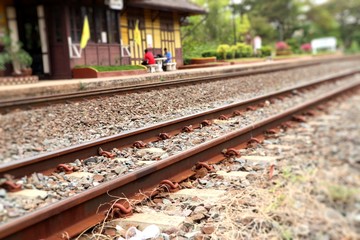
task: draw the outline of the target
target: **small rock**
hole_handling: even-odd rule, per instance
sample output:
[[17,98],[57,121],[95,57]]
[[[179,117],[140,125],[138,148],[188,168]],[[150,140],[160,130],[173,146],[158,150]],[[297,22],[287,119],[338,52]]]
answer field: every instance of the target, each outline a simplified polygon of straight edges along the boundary
[[189,239],[193,239],[197,234],[201,234],[201,232],[199,231],[193,231],[195,232],[190,232],[185,234],[185,237]]
[[114,228],[106,228],[104,232],[104,234],[108,236],[113,237],[117,235],[117,230]]
[[91,157],[89,158],[84,160],[83,163],[86,165],[88,165],[92,163],[96,163],[97,162],[97,158],[95,157]]
[[309,226],[305,225],[300,225],[296,227],[295,231],[297,236],[307,237],[309,235],[310,231]]
[[15,218],[20,216],[21,215],[20,212],[15,209],[10,209],[12,210],[8,210],[8,216],[11,218]]
[[113,171],[117,173],[119,175],[127,171],[127,168],[120,166],[118,167],[116,167]]
[[203,214],[201,213],[195,213],[197,214],[193,214],[189,217],[195,222],[198,222],[203,219],[207,217]]
[[181,186],[185,188],[193,188],[193,186],[191,182],[184,182],[180,184],[182,185]]
[[208,180],[200,179],[198,179],[198,182],[203,185],[206,185],[208,182]]
[[98,182],[102,182],[104,180],[104,176],[98,174],[93,177],[94,181]]
[[206,208],[202,206],[198,206],[193,210],[194,214],[200,213],[204,214],[208,214],[206,213],[208,212]]
[[182,216],[183,216],[187,217],[190,216],[193,211],[189,209],[186,209],[182,212]]
[[7,193],[5,189],[1,188],[0,189],[0,196],[1,198],[5,198],[7,195]]
[[171,201],[165,198],[162,200],[163,204],[167,205],[171,205],[173,203]]
[[202,233],[207,234],[212,234],[215,230],[215,229],[214,225],[210,224],[207,224],[201,228]]

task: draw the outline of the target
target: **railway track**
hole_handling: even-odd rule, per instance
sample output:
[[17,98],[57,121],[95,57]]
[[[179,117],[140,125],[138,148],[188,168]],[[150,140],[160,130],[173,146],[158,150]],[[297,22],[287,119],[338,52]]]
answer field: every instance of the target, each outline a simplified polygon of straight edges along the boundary
[[[153,189],[166,179],[176,183],[195,173],[191,169],[200,162],[214,163],[224,158],[223,154],[236,154],[235,150],[231,148],[244,144],[274,127],[286,121],[293,119],[294,115],[303,113],[308,109],[348,91],[359,87],[360,82],[356,81],[321,95],[316,98],[290,108],[285,111],[271,116],[198,145],[185,151],[171,156],[101,184],[88,190],[37,210],[24,216],[5,223],[0,226],[0,237],[7,239],[24,239],[35,232],[37,238],[58,239],[65,230],[69,236],[74,236],[83,230],[105,219],[105,214],[109,209],[109,205],[103,205],[114,200],[109,196],[143,197],[136,194],[140,190],[144,193],[154,193]],[[327,76],[311,83],[287,89],[271,94],[206,112],[183,118],[162,123],[158,125],[95,141],[40,156],[0,166],[0,173],[3,178],[7,173],[17,177],[28,175],[34,172],[41,172],[49,174],[58,168],[58,164],[63,164],[76,159],[85,159],[98,154],[100,147],[108,151],[114,148],[121,149],[132,146],[135,142],[140,140],[146,144],[158,140],[159,136],[164,140],[183,131],[186,125],[186,131],[191,131],[190,124],[194,128],[201,128],[211,123],[212,119],[220,118],[224,119],[263,106],[263,103],[272,99],[289,97],[301,91],[357,74],[359,69],[345,71],[341,73]]]
[[[6,100],[0,100],[0,113],[3,114],[15,109],[27,109],[35,107],[39,107],[59,103],[66,103],[72,101],[82,101],[95,98],[125,94],[136,92],[151,91],[149,90],[161,89],[200,83],[204,82],[208,82],[253,75],[275,72],[311,66],[337,61],[340,61],[337,59],[317,60],[306,61],[302,63],[287,63],[280,66],[259,66],[251,68],[247,71],[242,69],[234,69],[227,73],[203,77],[199,77],[177,80],[170,80],[165,82],[161,82],[141,84],[122,87],[118,87],[105,89],[84,91],[72,93],[57,94],[40,96],[22,98]],[[345,57],[340,59],[348,60],[356,59],[356,57]]]

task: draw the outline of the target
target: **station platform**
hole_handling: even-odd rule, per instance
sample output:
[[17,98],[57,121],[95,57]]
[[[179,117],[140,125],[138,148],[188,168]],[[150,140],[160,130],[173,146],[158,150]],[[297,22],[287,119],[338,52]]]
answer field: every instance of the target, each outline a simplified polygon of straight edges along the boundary
[[35,83],[0,86],[0,100],[16,99],[21,98],[65,93],[87,91],[85,90],[102,89],[108,89],[114,87],[129,86],[133,86],[141,84],[160,82],[174,80],[207,76],[212,76],[218,74],[229,73],[235,71],[246,71],[266,66],[280,66],[286,63],[292,63],[330,58],[337,58],[342,56],[340,55],[334,55],[330,56],[314,57],[310,56],[272,61],[273,60],[250,63],[244,63],[231,65],[212,67],[188,69],[165,72],[149,73],[138,75],[134,75],[102,78],[80,79],[47,80],[41,80]]

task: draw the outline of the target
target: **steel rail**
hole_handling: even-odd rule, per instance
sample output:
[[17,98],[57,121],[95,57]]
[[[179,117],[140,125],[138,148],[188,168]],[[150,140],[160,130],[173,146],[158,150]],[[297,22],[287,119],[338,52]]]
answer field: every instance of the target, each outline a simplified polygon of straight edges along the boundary
[[24,239],[28,239],[36,233],[36,239],[42,238],[51,239],[60,239],[64,231],[69,237],[74,236],[84,230],[88,227],[100,222],[105,218],[105,213],[109,208],[109,203],[113,201],[115,196],[125,196],[129,198],[135,196],[138,191],[146,192],[157,187],[160,182],[165,179],[170,179],[182,172],[188,171],[197,163],[206,161],[220,155],[223,149],[234,147],[247,142],[253,137],[260,135],[265,131],[291,119],[293,115],[302,113],[305,111],[348,91],[351,91],[360,87],[360,80],[355,83],[348,84],[299,105],[238,130],[234,131],[185,151],[115,179],[97,186],[91,189],[33,212],[0,226],[0,238],[13,240]]
[[135,130],[122,133],[81,144],[73,146],[28,158],[6,163],[0,165],[0,177],[4,177],[5,174],[9,174],[15,177],[21,177],[25,175],[29,175],[35,172],[51,173],[55,170],[58,164],[70,162],[78,159],[82,159],[98,155],[98,148],[109,151],[114,148],[118,148],[128,146],[139,140],[145,141],[150,141],[158,138],[159,133],[165,133],[178,132],[185,126],[192,125],[196,126],[204,120],[216,118],[222,115],[227,115],[231,114],[236,110],[242,110],[255,105],[261,103],[270,98],[274,98],[286,94],[290,94],[295,90],[299,90],[308,88],[331,81],[350,76],[360,72],[359,68],[348,70],[335,74],[328,75],[317,79],[311,82],[292,87],[268,94],[260,96],[254,98],[207,111],[176,119],[163,122],[159,124],[141,128]]
[[261,66],[251,67],[247,69],[229,69],[230,72],[222,74],[218,74],[210,76],[206,76],[177,80],[170,80],[165,82],[161,82],[142,84],[111,88],[98,89],[78,92],[48,95],[6,100],[0,100],[0,113],[5,113],[14,109],[27,109],[31,107],[41,106],[51,104],[68,102],[69,101],[79,101],[99,97],[103,97],[115,95],[159,89],[186,85],[197,83],[215,81],[226,78],[232,78],[253,75],[261,74],[298,68],[310,66],[328,62],[341,60],[343,59],[348,60],[353,58],[347,57],[341,57],[343,58],[325,59],[327,60],[322,59],[310,60],[303,63],[287,63],[280,66],[273,67],[271,66]]

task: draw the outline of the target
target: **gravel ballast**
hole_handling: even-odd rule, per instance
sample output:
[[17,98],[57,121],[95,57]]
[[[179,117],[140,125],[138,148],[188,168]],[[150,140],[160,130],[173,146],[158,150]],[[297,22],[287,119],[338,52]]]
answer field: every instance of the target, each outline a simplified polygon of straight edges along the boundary
[[339,63],[329,63],[306,68],[240,78],[236,79],[163,90],[131,94],[68,104],[60,104],[28,111],[17,111],[0,116],[0,162],[6,162],[36,155],[42,152],[48,152],[91,140],[120,133],[174,118],[192,114],[226,104],[246,99],[288,87],[291,85],[303,83],[313,80],[317,77],[341,71],[359,66],[356,61],[344,61]]
[[[241,116],[234,117],[227,121],[223,120],[214,121],[214,125],[198,129],[190,133],[182,133],[167,140],[152,143],[147,146],[158,150],[154,152],[146,151],[146,149],[127,148],[119,150],[112,150],[116,155],[115,159],[96,156],[86,159],[82,162],[77,160],[69,164],[77,168],[77,172],[85,172],[88,174],[81,178],[63,173],[54,173],[49,176],[35,173],[28,177],[26,177],[15,181],[23,185],[25,189],[36,189],[41,191],[39,198],[32,200],[3,192],[0,204],[4,210],[1,215],[2,221],[6,221],[12,218],[20,216],[28,212],[81,192],[92,187],[120,176],[133,171],[145,165],[144,161],[151,161],[164,159],[170,156],[191,148],[197,145],[246,126],[284,110],[300,104],[307,100],[315,97],[331,90],[340,85],[344,85],[342,80],[331,84],[322,85],[313,90],[299,93],[295,93],[289,98],[282,100],[277,100],[273,103],[267,102],[265,107],[254,111],[248,111]],[[358,75],[347,79],[347,84],[359,80]]]

